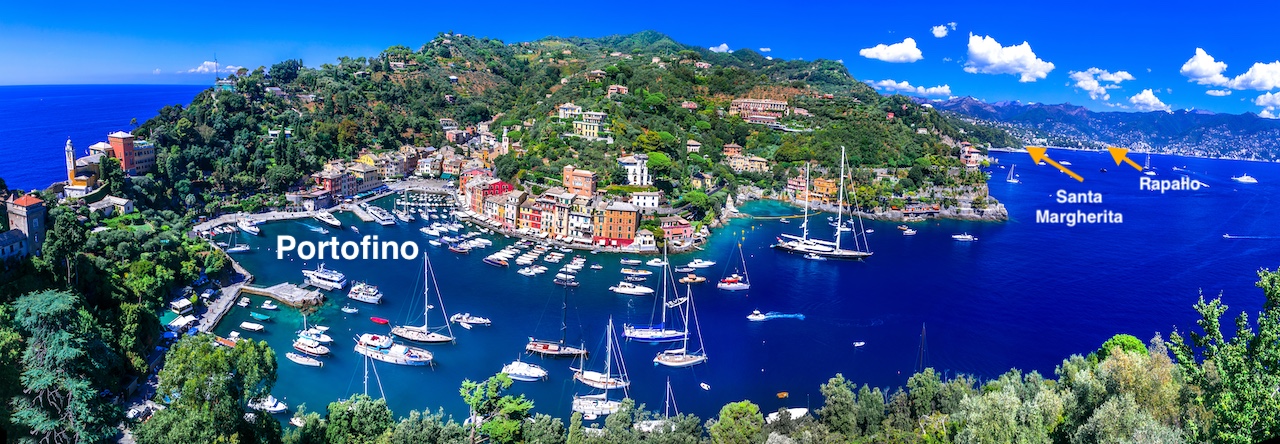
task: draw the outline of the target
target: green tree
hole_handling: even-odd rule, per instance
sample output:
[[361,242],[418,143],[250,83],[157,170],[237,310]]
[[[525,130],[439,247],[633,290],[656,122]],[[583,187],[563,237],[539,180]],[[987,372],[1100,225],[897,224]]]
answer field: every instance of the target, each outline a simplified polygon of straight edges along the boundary
[[372,399],[366,395],[357,395],[348,400],[333,402],[328,405],[327,433],[327,441],[331,444],[372,444],[378,442],[379,438],[389,431],[394,424],[392,413],[387,406],[385,399]]
[[740,401],[723,406],[717,418],[708,421],[707,428],[713,442],[719,444],[742,444],[759,443],[764,441],[762,434],[764,419],[758,407],[749,401]]
[[29,339],[22,357],[21,393],[12,399],[12,422],[28,430],[32,441],[49,442],[98,442],[114,436],[120,416],[119,407],[101,394],[114,383],[109,371],[116,357],[96,329],[92,316],[81,308],[79,297],[69,292],[47,290],[22,296],[15,303],[15,316],[20,332]]
[[478,431],[496,442],[516,442],[520,440],[521,425],[528,416],[534,404],[522,395],[515,397],[503,394],[514,382],[504,373],[499,373],[480,383],[464,380],[460,389],[460,394],[475,416],[482,419],[483,423]]
[[107,193],[114,196],[124,197],[125,187],[124,188],[125,177],[119,160],[105,156],[101,158],[99,167],[100,181],[107,190]]
[[1145,354],[1147,353],[1147,349],[1144,343],[1134,336],[1127,334],[1117,334],[1103,343],[1101,347],[1096,352],[1098,361],[1105,360],[1112,352],[1117,347],[1126,352]]
[[659,177],[668,178],[675,172],[673,169],[674,165],[670,157],[661,152],[652,152],[648,154],[647,167],[655,178]]
[[75,257],[81,250],[87,239],[87,230],[78,221],[75,213],[66,208],[61,208],[53,213],[54,224],[43,246],[43,252],[49,259],[63,268],[66,283],[72,283]]
[[463,442],[467,441],[466,431],[462,426],[453,421],[445,422],[443,411],[434,414],[426,415],[415,410],[410,412],[409,416],[400,420],[391,431],[386,442],[390,444],[450,443]]
[[818,418],[834,432],[844,435],[847,439],[858,435],[858,405],[851,383],[839,373],[819,388],[824,398],[824,406],[817,411]]

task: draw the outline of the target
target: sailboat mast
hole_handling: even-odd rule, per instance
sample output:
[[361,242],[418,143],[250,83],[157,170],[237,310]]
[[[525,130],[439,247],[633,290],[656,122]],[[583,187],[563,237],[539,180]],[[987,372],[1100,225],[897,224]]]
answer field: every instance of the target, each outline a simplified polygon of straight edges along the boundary
[[430,308],[429,299],[430,276],[428,269],[426,255],[424,255],[424,272],[423,276],[424,282],[424,323],[423,327],[424,333],[428,331],[429,323],[429,312]]
[[664,243],[663,256],[662,297],[661,318],[661,323],[665,328],[666,316],[666,311],[667,293],[669,281],[671,278],[669,271],[670,269],[670,265],[667,258],[667,248]]
[[566,287],[562,301],[562,320],[561,333],[560,344],[562,345],[565,343],[567,331],[567,299],[568,287]]
[[845,165],[845,147],[841,146],[841,165],[837,204],[837,215],[835,237],[835,245],[836,249],[840,249],[841,231],[843,227],[842,215],[843,211],[844,195]]
[[[610,363],[612,359],[613,325],[611,316],[608,323],[608,330],[606,334],[606,347],[604,371],[605,378],[611,378],[611,368]],[[606,384],[604,389],[607,397],[608,388],[611,384]]]

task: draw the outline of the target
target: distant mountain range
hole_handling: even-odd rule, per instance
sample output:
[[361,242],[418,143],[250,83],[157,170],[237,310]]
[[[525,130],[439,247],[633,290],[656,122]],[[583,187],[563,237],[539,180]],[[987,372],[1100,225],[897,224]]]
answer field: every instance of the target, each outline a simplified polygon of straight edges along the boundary
[[1003,129],[1025,144],[1102,149],[1110,145],[1163,153],[1200,156],[1268,160],[1280,159],[1280,120],[1263,118],[1252,113],[1238,114],[1221,114],[1199,110],[1164,112],[1096,112],[1077,105],[1004,102],[989,103],[970,97],[945,100],[916,99],[921,103],[928,103],[940,111],[952,113],[977,125]]

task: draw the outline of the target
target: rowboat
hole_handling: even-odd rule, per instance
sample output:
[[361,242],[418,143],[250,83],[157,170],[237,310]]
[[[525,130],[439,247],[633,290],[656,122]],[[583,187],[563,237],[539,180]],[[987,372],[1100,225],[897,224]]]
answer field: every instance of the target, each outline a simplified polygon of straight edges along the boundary
[[389,324],[389,320],[383,318],[377,317],[370,317],[371,321],[378,324],[385,325]]
[[271,319],[271,317],[267,315],[261,314],[256,312],[252,312],[251,311],[250,316],[257,320],[264,321]]

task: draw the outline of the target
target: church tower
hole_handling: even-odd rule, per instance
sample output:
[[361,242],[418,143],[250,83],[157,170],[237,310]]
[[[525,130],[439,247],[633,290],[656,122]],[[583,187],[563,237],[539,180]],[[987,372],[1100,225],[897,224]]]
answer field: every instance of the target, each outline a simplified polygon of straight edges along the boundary
[[68,138],[65,148],[66,165],[68,181],[68,185],[74,185],[74,182],[76,174],[76,169],[74,149],[70,138]]

